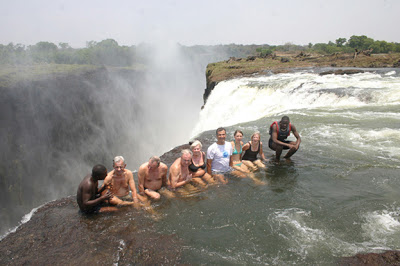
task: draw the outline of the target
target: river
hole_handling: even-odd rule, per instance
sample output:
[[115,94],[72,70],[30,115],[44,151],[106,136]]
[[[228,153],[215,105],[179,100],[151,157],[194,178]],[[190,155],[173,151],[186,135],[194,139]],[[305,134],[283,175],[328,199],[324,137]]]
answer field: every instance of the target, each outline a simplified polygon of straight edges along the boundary
[[[362,253],[398,249],[400,245],[399,171],[400,163],[400,69],[370,69],[366,72],[352,75],[318,75],[328,69],[298,69],[289,73],[273,74],[241,78],[221,82],[215,87],[202,111],[192,133],[192,139],[199,138],[204,142],[203,151],[215,140],[215,129],[220,126],[227,127],[227,140],[233,140],[233,132],[237,129],[243,130],[245,142],[254,131],[260,131],[266,157],[272,160],[273,152],[267,148],[269,124],[287,114],[300,133],[302,140],[299,151],[288,161],[277,162],[270,160],[267,164],[267,169],[256,172],[256,178],[266,183],[260,186],[251,180],[230,177],[227,185],[216,185],[177,194],[176,198],[153,203],[154,213],[125,211],[110,215],[118,220],[114,226],[110,221],[110,216],[102,216],[93,219],[77,216],[77,210],[69,206],[69,212],[57,216],[69,215],[75,227],[76,221],[101,235],[112,234],[111,245],[100,245],[100,250],[109,254],[108,262],[125,264],[129,253],[134,246],[127,238],[126,232],[136,232],[144,242],[147,232],[156,246],[171,241],[170,250],[161,251],[170,254],[180,254],[173,263],[226,265],[239,264],[262,264],[285,265],[290,264],[329,265],[337,263],[338,258]],[[172,153],[164,157],[170,164],[178,153]],[[154,239],[154,234],[168,237],[159,242]],[[135,259],[140,255],[131,254]],[[99,256],[98,262],[105,259]]]

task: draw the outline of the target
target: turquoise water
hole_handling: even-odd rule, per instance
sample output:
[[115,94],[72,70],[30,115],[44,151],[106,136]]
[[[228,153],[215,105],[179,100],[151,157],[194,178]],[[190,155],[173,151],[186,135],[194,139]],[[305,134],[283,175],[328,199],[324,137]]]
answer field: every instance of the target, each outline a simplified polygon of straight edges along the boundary
[[[215,88],[201,114],[196,131],[215,128],[219,125],[227,126],[227,136],[230,141],[235,129],[242,129],[246,141],[255,130],[260,130],[266,156],[271,159],[273,154],[267,147],[269,125],[283,115],[289,115],[302,137],[301,148],[290,162],[275,163],[270,161],[267,169],[256,173],[257,178],[268,184],[257,185],[249,179],[231,178],[229,184],[210,187],[189,197],[183,197],[159,207],[163,217],[157,225],[161,233],[174,234],[186,240],[184,258],[188,263],[221,264],[334,264],[338,258],[362,252],[380,252],[384,250],[400,248],[400,207],[399,203],[400,141],[400,79],[398,70],[376,70],[371,73],[366,73],[349,76],[323,76],[307,71],[271,76],[238,79],[221,83]],[[204,138],[214,139],[214,130],[201,134]],[[242,121],[246,117],[259,118],[250,122]]]
[[[146,242],[146,237],[152,235],[152,241],[157,241],[155,234],[168,235],[160,242],[154,243],[153,247],[164,247],[167,239],[180,239],[171,243],[171,250],[181,250],[182,264],[245,265],[263,264],[282,265],[292,264],[309,265],[334,265],[339,258],[366,252],[380,252],[384,250],[400,248],[400,207],[399,203],[400,133],[400,71],[396,69],[372,69],[368,72],[349,76],[318,75],[323,69],[304,69],[285,74],[258,76],[236,79],[219,83],[210,96],[192,132],[192,138],[200,137],[205,144],[203,150],[215,140],[215,129],[220,126],[227,127],[227,140],[233,140],[233,132],[237,129],[244,131],[244,141],[248,141],[253,131],[260,131],[266,157],[272,159],[273,153],[267,148],[269,124],[287,114],[303,138],[300,149],[289,162],[283,160],[279,163],[268,161],[266,169],[256,172],[256,178],[266,184],[260,185],[249,179],[230,177],[228,184],[189,189],[176,193],[176,198],[153,202],[153,211],[132,211],[128,209],[114,214],[97,216],[89,220],[77,215],[77,207],[66,203],[68,212],[63,209],[52,209],[54,223],[76,235],[76,241],[89,232],[100,239],[84,245],[66,246],[74,252],[81,250],[91,258],[96,258],[97,251],[109,261],[124,264],[131,257],[140,258],[140,254],[132,254],[132,248],[140,249],[139,241]],[[46,228],[49,219],[44,219],[40,228]],[[76,228],[77,220],[85,225]],[[56,237],[59,233],[55,228],[53,233]],[[104,244],[99,247],[96,241]],[[167,247],[161,252],[168,252]]]

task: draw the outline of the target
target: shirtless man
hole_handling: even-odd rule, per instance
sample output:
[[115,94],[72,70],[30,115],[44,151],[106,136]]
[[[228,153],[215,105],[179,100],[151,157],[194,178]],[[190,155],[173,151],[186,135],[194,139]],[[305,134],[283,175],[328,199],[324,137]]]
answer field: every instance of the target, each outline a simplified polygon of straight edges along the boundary
[[77,193],[77,202],[81,211],[87,213],[93,213],[100,210],[100,204],[105,201],[112,197],[112,193],[109,191],[105,192],[102,196],[98,195],[106,188],[102,187],[99,191],[98,188],[98,180],[103,180],[107,175],[107,170],[105,166],[98,164],[100,165],[95,165],[92,169],[92,173],[87,175],[81,182],[78,188]]
[[159,157],[154,156],[149,159],[149,161],[143,164],[139,168],[138,173],[139,191],[140,195],[144,196],[148,196],[153,199],[160,200],[160,194],[158,191],[163,187],[167,187],[167,176],[168,168],[165,164],[161,162]]
[[[301,139],[299,134],[295,126],[291,124],[288,116],[283,116],[279,122],[277,121],[273,122],[270,127],[269,133],[271,136],[269,140],[269,148],[276,151],[276,160],[279,161],[283,149],[287,149],[289,150],[283,158],[288,159],[295,153],[296,153],[299,148],[300,142],[301,144]],[[291,141],[285,140],[290,134],[292,132],[296,139],[296,141]]]
[[138,202],[138,198],[132,172],[124,167],[126,167],[124,158],[121,156],[116,156],[113,161],[113,168],[115,169],[108,173],[107,177],[105,178],[103,186],[110,189],[113,194],[113,196],[109,201],[110,204],[120,206],[134,205],[137,206]]
[[192,157],[192,153],[189,149],[184,149],[181,153],[181,157],[175,160],[175,162],[171,165],[169,178],[172,189],[173,188],[181,187],[188,183],[192,181],[192,174],[189,170],[189,166],[191,163]]

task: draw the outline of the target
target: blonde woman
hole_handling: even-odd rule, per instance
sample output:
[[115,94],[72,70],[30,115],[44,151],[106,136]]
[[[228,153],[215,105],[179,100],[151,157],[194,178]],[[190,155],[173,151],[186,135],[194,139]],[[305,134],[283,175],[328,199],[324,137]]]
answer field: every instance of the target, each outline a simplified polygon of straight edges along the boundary
[[259,168],[264,168],[266,167],[261,160],[256,157],[259,155],[263,161],[267,161],[263,152],[262,143],[260,139],[260,134],[259,132],[255,132],[251,137],[251,141],[250,141],[244,145],[242,149],[244,152],[242,159],[243,164],[244,164],[248,167],[253,170],[253,171],[258,169]]
[[205,181],[208,183],[213,183],[215,182],[213,178],[206,171],[206,156],[204,152],[202,150],[202,145],[200,141],[196,140],[191,144],[190,148],[193,154],[191,163],[189,166],[189,170],[191,171],[192,175],[192,181],[204,186],[207,184],[203,181]]

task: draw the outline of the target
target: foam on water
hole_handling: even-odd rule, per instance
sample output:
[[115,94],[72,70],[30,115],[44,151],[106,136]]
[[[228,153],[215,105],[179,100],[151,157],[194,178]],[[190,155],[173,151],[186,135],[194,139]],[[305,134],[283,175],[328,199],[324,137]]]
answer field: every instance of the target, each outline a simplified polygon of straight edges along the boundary
[[370,212],[364,215],[365,222],[366,223],[362,224],[363,235],[370,241],[380,245],[393,245],[398,246],[400,243],[400,231],[399,210],[377,210],[379,211]]
[[329,250],[333,254],[342,255],[350,251],[356,253],[364,249],[362,246],[342,240],[336,236],[334,234],[329,228],[317,228],[318,224],[312,217],[311,212],[302,210],[297,208],[291,208],[293,209],[288,209],[276,211],[270,218],[273,223],[278,223],[277,230],[279,231],[279,235],[288,242],[289,248],[290,251],[295,253],[304,259],[310,256],[315,256]]
[[371,73],[365,73],[353,75],[330,75],[322,76],[312,73],[297,72],[275,75],[236,79],[220,82],[213,90],[200,114],[200,118],[193,131],[192,137],[201,132],[223,126],[227,126],[259,119],[263,117],[294,111],[316,109],[314,108],[324,109],[328,112],[345,108],[351,109],[368,105],[381,106],[400,103],[400,77],[391,75]]
[[114,255],[114,261],[113,265],[117,266],[118,264],[119,266],[119,262],[121,257],[121,252],[122,254],[126,246],[126,244],[122,238],[119,242],[119,245],[117,250],[115,254]]
[[0,236],[0,241],[4,238],[11,233],[13,233],[22,225],[28,222],[36,212],[38,209],[47,204],[48,203],[44,204],[31,210],[31,211],[23,216],[19,224],[15,227],[9,230],[4,235]]

